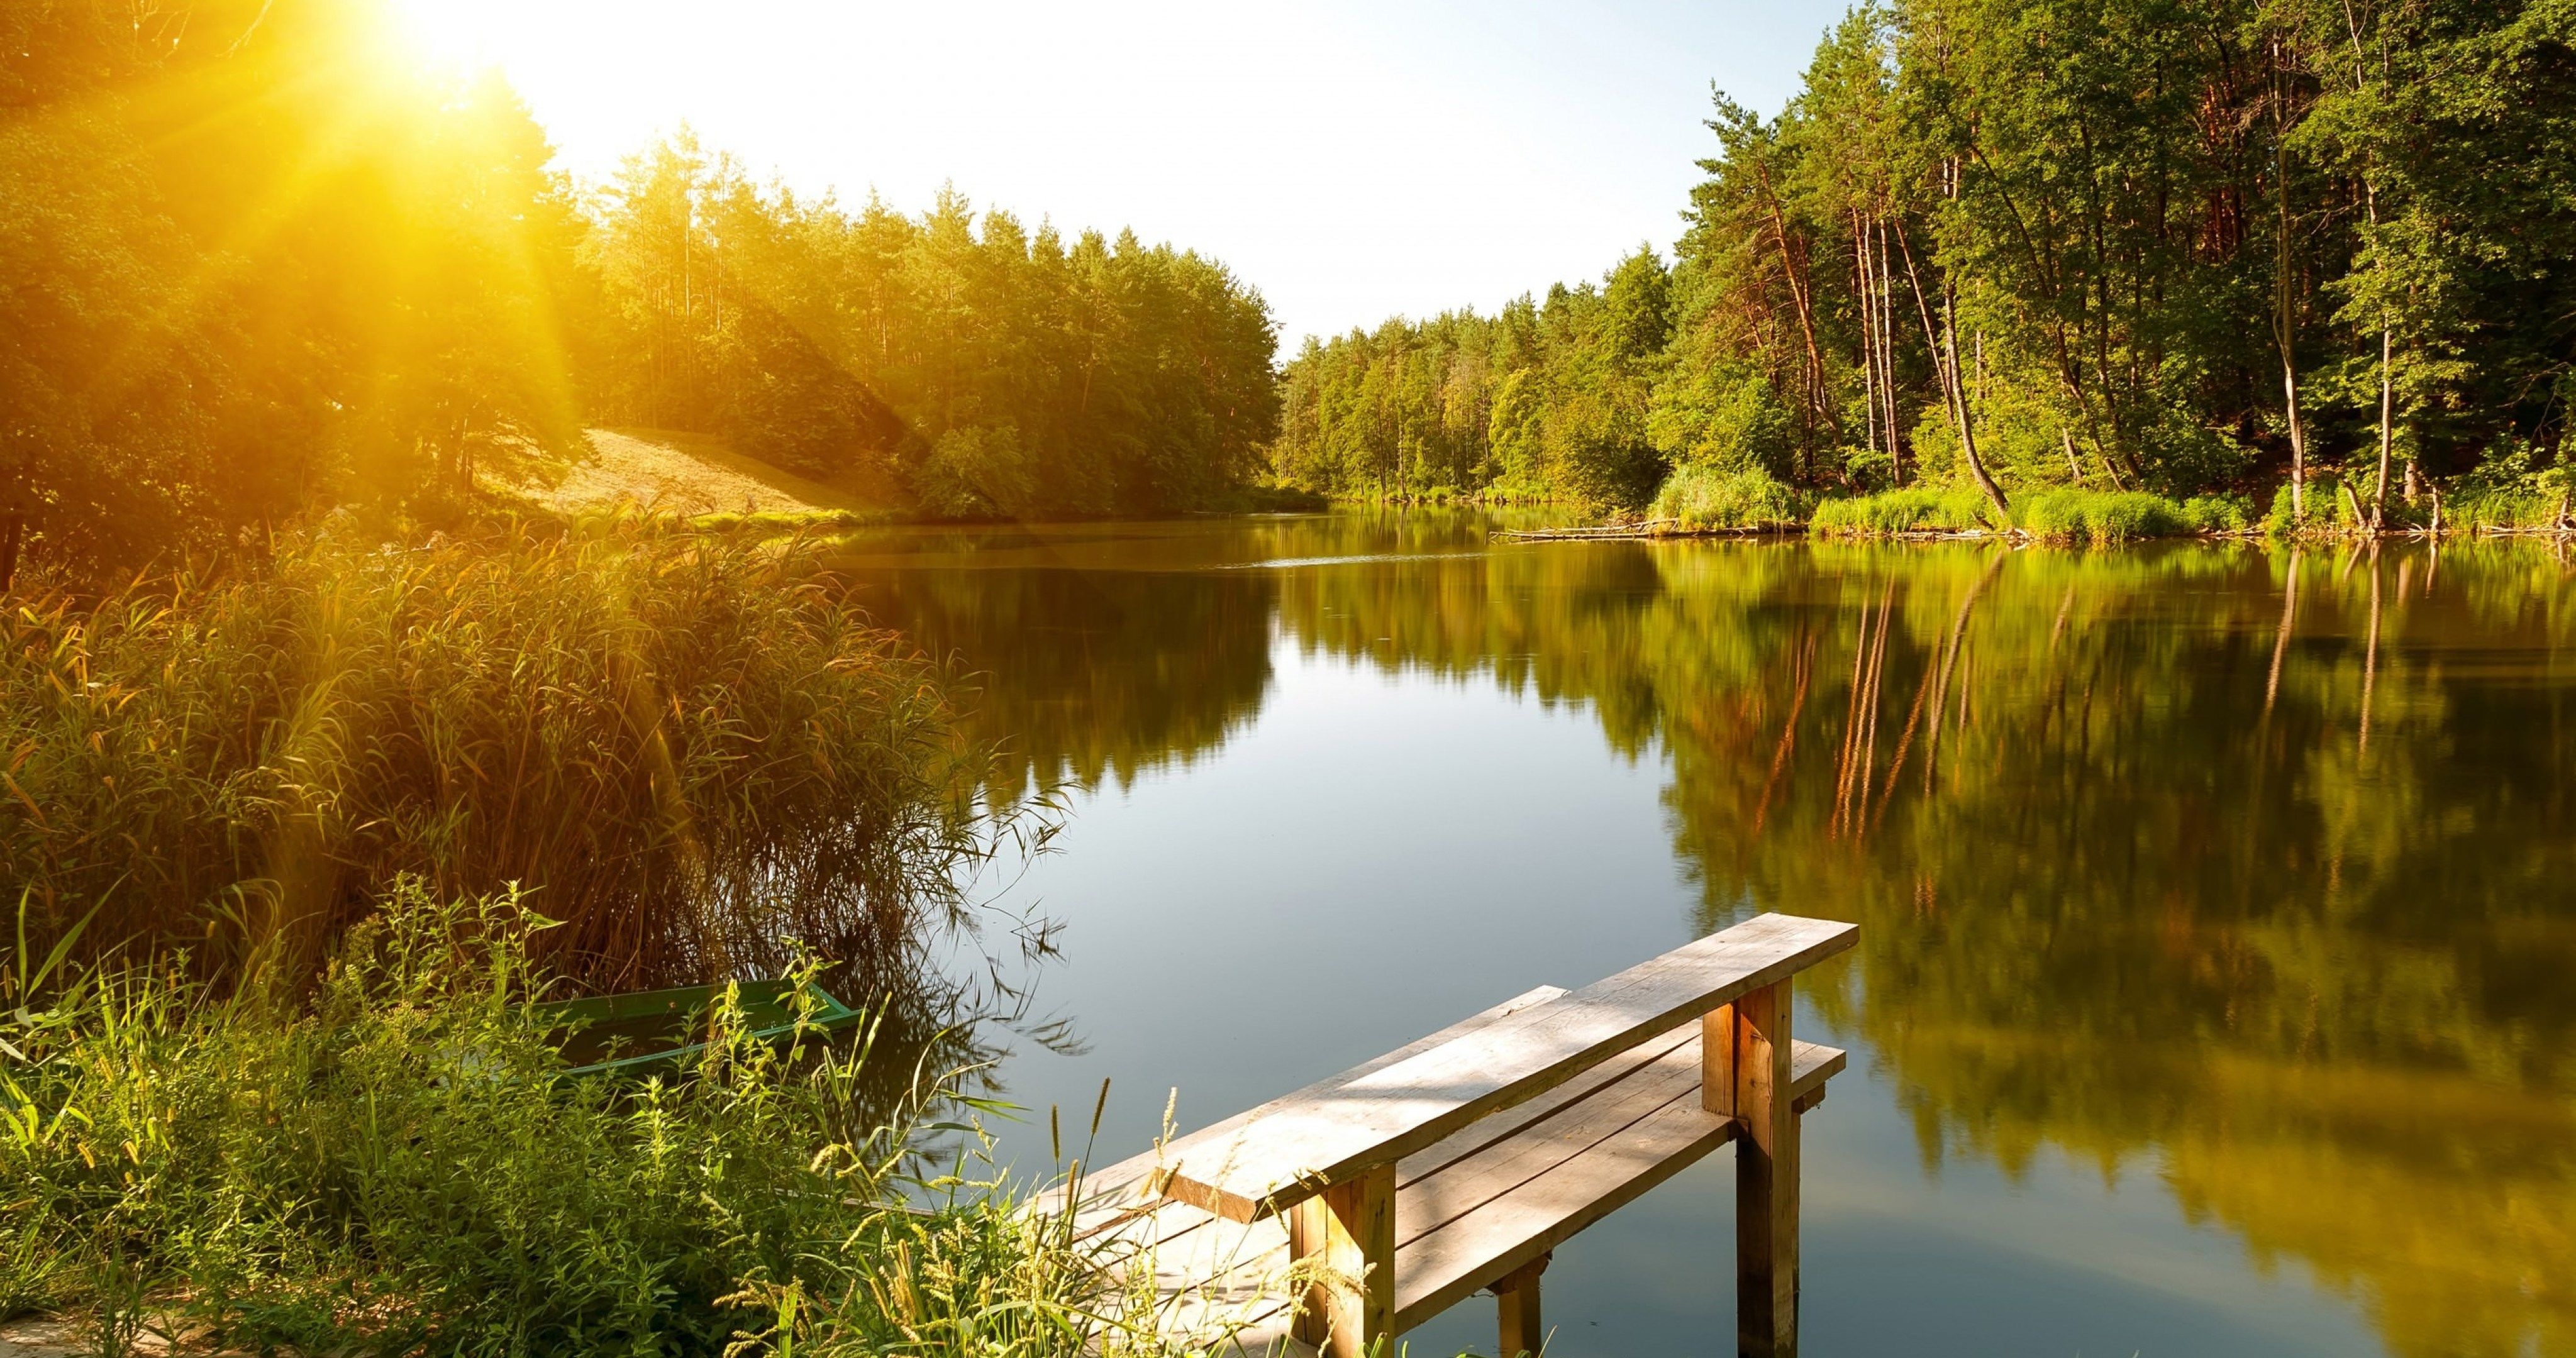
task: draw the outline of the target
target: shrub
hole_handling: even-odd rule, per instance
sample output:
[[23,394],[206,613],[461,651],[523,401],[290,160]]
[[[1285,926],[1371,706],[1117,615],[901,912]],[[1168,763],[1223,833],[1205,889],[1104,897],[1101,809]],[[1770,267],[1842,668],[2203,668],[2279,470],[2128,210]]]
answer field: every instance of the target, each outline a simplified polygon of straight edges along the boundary
[[2192,531],[2216,533],[2241,533],[2253,530],[2258,522],[2253,511],[2253,501],[2249,496],[2221,494],[2196,496],[2185,500],[2180,507],[2181,517]]
[[1671,521],[1682,531],[1793,528],[1804,518],[1800,496],[1759,467],[1729,472],[1697,465],[1678,468],[1659,490],[1647,514],[1650,519]]
[[923,922],[953,907],[955,874],[990,842],[952,795],[961,749],[940,672],[848,608],[802,547],[674,533],[628,519],[565,537],[512,530],[493,541],[394,551],[321,538],[290,545],[263,571],[145,581],[105,598],[43,593],[0,617],[0,799],[0,902],[26,897],[40,943],[95,908],[89,942],[147,952],[189,942],[202,970],[272,947],[308,959],[406,872],[423,875],[441,895],[472,898],[521,881],[563,926],[540,940],[548,965],[595,986],[691,981],[783,965],[780,937],[799,936],[856,965],[871,990],[904,977]]
[[967,427],[952,429],[938,439],[927,458],[913,470],[913,486],[922,511],[935,518],[969,520],[1031,517],[1036,511],[1039,478],[1036,461],[1022,445],[1015,429],[1006,426],[995,428]]
[[1072,1247],[1064,1218],[1022,1211],[1005,1193],[922,1173],[921,1115],[961,1103],[950,1085],[871,1058],[873,1037],[836,1048],[809,1034],[783,1052],[751,1038],[730,1002],[709,1015],[710,1046],[672,1079],[637,1085],[567,1076],[529,1002],[545,982],[525,946],[545,925],[515,893],[452,908],[405,878],[379,915],[349,931],[308,1005],[288,1005],[260,984],[218,993],[161,966],[103,970],[55,987],[24,963],[0,985],[0,1010],[0,1198],[17,1245],[0,1256],[0,1301],[65,1309],[111,1337],[131,1336],[146,1319],[236,1347],[291,1346],[307,1353],[719,1354],[741,1334],[847,1353],[1068,1354],[1081,1351],[1079,1316],[1097,1273]]

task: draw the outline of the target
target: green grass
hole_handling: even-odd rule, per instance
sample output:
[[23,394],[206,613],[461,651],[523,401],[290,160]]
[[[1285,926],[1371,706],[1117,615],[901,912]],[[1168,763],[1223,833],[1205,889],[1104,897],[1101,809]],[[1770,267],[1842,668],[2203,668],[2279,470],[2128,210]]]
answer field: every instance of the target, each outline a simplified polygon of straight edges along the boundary
[[2023,496],[2013,503],[2014,526],[2042,540],[2102,545],[2207,532],[2244,531],[2250,523],[2249,506],[2236,498],[2211,496],[2179,501],[2148,493],[2062,489]]
[[1867,496],[1825,500],[1818,504],[1809,520],[1810,531],[1822,536],[1874,536],[1931,531],[1965,532],[1991,530],[1992,509],[1975,489],[1914,486]]
[[[1073,1355],[1100,1294],[1098,1256],[1074,1247],[1067,1224],[923,1151],[925,1131],[976,1103],[867,1041],[833,1046],[807,1039],[783,1052],[747,1036],[741,1012],[724,1006],[709,1018],[712,1046],[676,1079],[637,1086],[568,1076],[530,1006],[547,982],[528,945],[551,930],[518,895],[449,907],[411,878],[393,888],[381,913],[347,933],[309,997],[292,997],[274,972],[217,989],[164,964],[47,974],[22,951],[0,988],[0,1317],[41,1306],[76,1318],[111,1353],[153,1328],[239,1349],[355,1354],[716,1355],[745,1340],[750,1353]],[[1098,1351],[1136,1351],[1113,1326]]]
[[2151,494],[2066,488],[2026,493],[2013,501],[2009,521],[1999,517],[1978,490],[1961,487],[1913,486],[1870,495],[1823,499],[1804,509],[1801,495],[1758,470],[1729,474],[1684,467],[1667,480],[1647,514],[1681,533],[1798,527],[1823,537],[1876,537],[1923,533],[1992,532],[2003,526],[2044,541],[2101,545],[2214,531],[2243,531],[2251,520],[2247,505],[2231,497],[2200,497],[2182,502]]
[[1757,467],[1728,473],[1702,466],[1687,466],[1677,469],[1663,484],[1646,513],[1649,520],[1668,521],[1676,532],[1795,529],[1806,519],[1801,496]]
[[26,898],[40,943],[95,910],[84,946],[154,955],[185,944],[197,969],[213,975],[267,950],[313,959],[407,872],[450,898],[478,897],[516,881],[562,926],[538,944],[547,964],[591,987],[632,988],[782,966],[781,937],[806,938],[881,990],[907,976],[925,926],[956,907],[954,874],[984,853],[996,828],[958,804],[959,769],[976,756],[957,737],[945,675],[847,607],[801,545],[671,532],[668,524],[622,518],[562,535],[519,529],[407,550],[322,537],[283,546],[271,563],[229,575],[147,579],[103,598],[60,591],[25,597],[0,622],[0,900]]

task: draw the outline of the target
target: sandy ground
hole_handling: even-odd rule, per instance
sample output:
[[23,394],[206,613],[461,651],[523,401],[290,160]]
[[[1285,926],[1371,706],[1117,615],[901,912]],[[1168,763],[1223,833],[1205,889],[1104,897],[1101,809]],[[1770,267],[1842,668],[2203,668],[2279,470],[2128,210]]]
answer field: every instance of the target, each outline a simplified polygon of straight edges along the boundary
[[869,507],[847,492],[729,451],[716,439],[657,430],[587,430],[594,455],[550,485],[534,480],[503,481],[508,490],[550,510],[574,510],[623,503],[675,513],[807,513],[821,511],[866,511]]
[[69,1327],[61,1322],[48,1319],[28,1318],[0,1325],[0,1358],[57,1358],[82,1352],[83,1347]]
[[[79,1358],[99,1352],[95,1335],[85,1336],[69,1323],[51,1318],[27,1317],[0,1325],[0,1358]],[[144,1358],[164,1358],[175,1351],[161,1335],[146,1333],[136,1338],[128,1351]],[[235,1350],[219,1349],[202,1342],[188,1342],[177,1348],[183,1358],[252,1358]]]

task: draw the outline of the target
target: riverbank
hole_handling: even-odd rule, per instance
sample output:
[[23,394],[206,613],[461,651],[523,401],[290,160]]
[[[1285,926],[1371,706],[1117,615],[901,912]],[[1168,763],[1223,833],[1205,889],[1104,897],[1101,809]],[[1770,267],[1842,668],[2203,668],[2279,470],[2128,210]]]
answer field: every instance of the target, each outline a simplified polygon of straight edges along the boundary
[[1798,492],[1757,470],[1731,474],[1685,467],[1668,479],[1648,508],[1634,522],[1514,534],[1534,538],[1583,536],[1668,537],[1798,536],[1896,540],[2007,539],[2016,541],[2105,545],[2169,538],[2271,538],[2311,541],[2391,537],[2576,536],[2566,496],[2550,499],[2542,489],[2488,488],[2448,498],[2437,487],[2386,504],[2376,516],[2349,487],[2327,480],[2312,486],[2302,515],[2283,488],[2268,513],[2257,515],[2252,500],[2234,494],[2176,499],[2151,493],[2058,487],[2008,496],[2003,512],[1974,487],[1913,486],[1860,496],[1820,497]]
[[[540,460],[495,465],[482,473],[481,488],[499,503],[552,519],[574,520],[609,515],[647,515],[681,527],[709,531],[784,534],[802,531],[833,532],[892,526],[973,525],[1019,521],[1004,515],[933,514],[916,505],[889,504],[860,488],[807,477],[741,452],[716,435],[640,428],[585,430],[583,455],[561,466]],[[1322,511],[1334,503],[1325,496],[1288,487],[1241,483],[1225,487],[1187,515]],[[1064,515],[1066,522],[1103,516]]]
[[[404,546],[328,526],[218,572],[22,591],[0,632],[0,901],[16,946],[0,969],[0,1321],[50,1314],[88,1350],[525,1353],[770,1351],[1073,1354],[1085,1341],[1086,1255],[972,1158],[981,1143],[976,1012],[924,953],[967,927],[967,887],[1020,826],[972,797],[987,752],[962,733],[954,676],[847,605],[806,544],[609,515],[573,524],[482,523]],[[712,1016],[706,1055],[641,1087],[568,1072],[537,1000],[753,976],[820,975],[871,1014],[858,1045],[755,1043],[738,1016]]]

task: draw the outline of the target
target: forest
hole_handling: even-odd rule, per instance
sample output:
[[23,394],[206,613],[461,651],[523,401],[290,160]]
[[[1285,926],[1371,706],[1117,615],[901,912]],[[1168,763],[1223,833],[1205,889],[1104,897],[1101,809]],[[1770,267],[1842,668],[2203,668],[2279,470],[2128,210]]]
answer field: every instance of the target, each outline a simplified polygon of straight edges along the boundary
[[180,6],[45,0],[0,10],[0,385],[0,582],[25,558],[82,570],[233,553],[344,507],[396,527],[453,525],[492,472],[542,475],[583,454],[585,426],[634,425],[719,435],[745,453],[911,514],[962,518],[1165,512],[1208,505],[1253,470],[1275,421],[1274,328],[1260,295],[1206,257],[1134,238],[1027,225],[949,192],[922,216],[796,196],[678,131],[641,150],[605,185],[572,184],[523,103],[496,75],[462,83],[411,60],[385,5],[324,0],[211,0]]
[[1669,263],[1645,245],[1594,283],[1560,284],[1483,316],[1466,310],[1309,343],[1287,366],[1277,476],[1337,494],[1391,498],[1570,499],[1637,507],[1672,473],[1720,484],[1752,514],[1786,500],[1944,487],[2005,511],[2014,497],[2080,489],[2231,498],[2294,523],[2422,524],[2437,486],[2470,512],[2564,519],[2568,404],[2576,389],[2576,7],[2553,0],[1897,0],[1855,9],[1821,44],[1795,98],[1771,118],[1717,95],[1710,148]]

